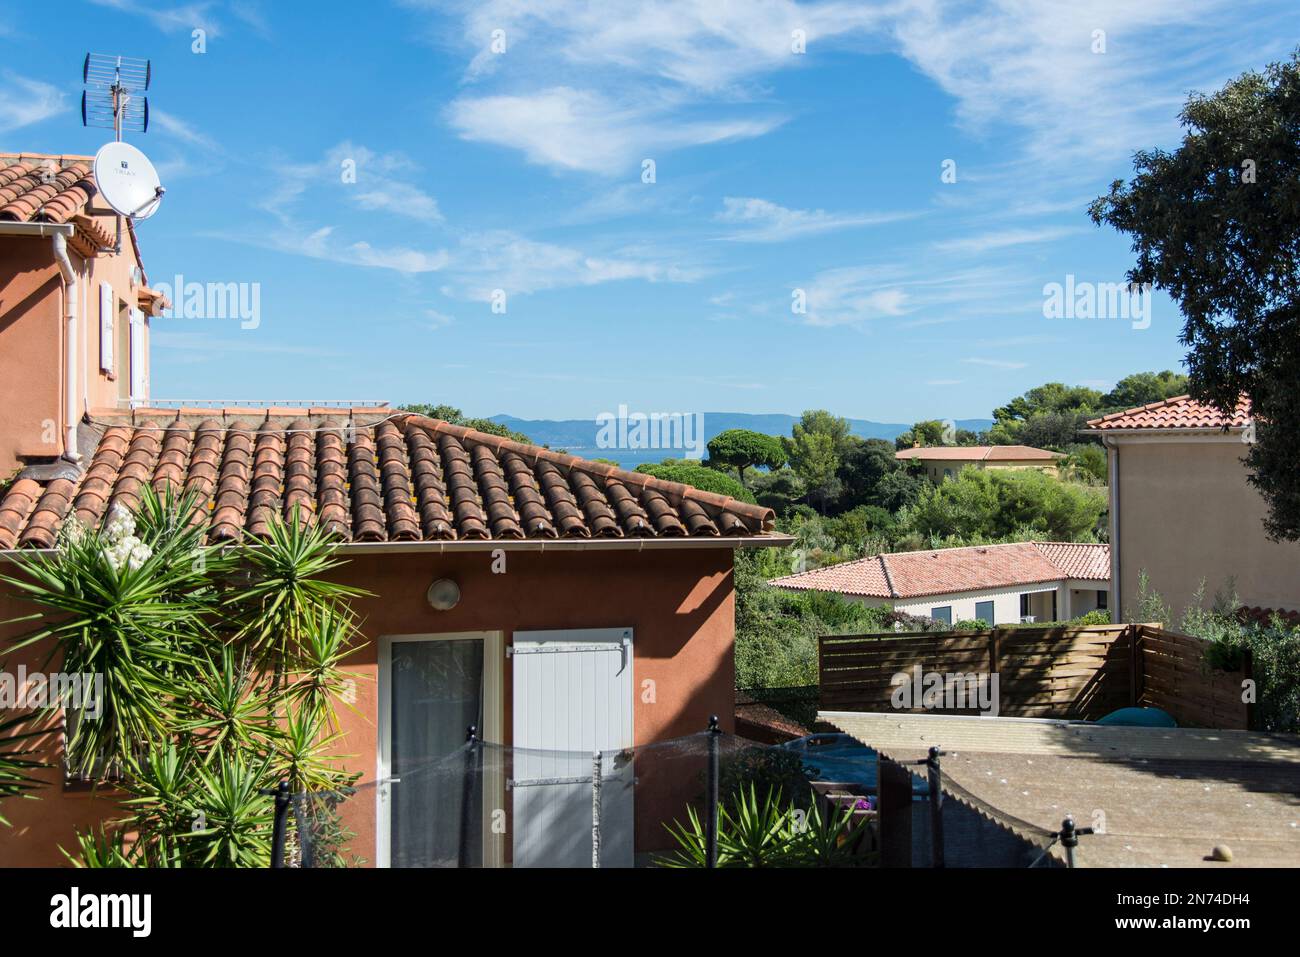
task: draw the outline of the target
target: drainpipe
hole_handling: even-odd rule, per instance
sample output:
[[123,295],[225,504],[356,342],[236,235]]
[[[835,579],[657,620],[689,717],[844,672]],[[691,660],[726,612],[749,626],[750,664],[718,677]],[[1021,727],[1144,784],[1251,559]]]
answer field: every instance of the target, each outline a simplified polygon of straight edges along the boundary
[[79,462],[81,457],[77,449],[77,389],[76,385],[78,336],[77,316],[78,312],[78,278],[67,252],[66,237],[61,233],[56,233],[52,238],[54,257],[59,266],[63,281],[66,334],[65,387],[65,458],[73,462]]
[[1120,591],[1120,507],[1119,462],[1120,448],[1112,437],[1107,436],[1102,439],[1108,450],[1108,477],[1110,504],[1110,550],[1112,573],[1110,601],[1112,622],[1117,624],[1122,616],[1122,603]]

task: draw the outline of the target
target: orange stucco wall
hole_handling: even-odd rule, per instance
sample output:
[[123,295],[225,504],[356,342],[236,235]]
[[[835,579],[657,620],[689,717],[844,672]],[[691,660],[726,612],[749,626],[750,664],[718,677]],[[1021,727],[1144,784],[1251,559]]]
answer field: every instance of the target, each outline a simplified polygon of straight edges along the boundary
[[[730,548],[632,552],[508,552],[505,574],[493,574],[491,553],[357,555],[339,574],[339,579],[376,595],[354,602],[368,643],[348,658],[347,668],[358,675],[356,709],[340,708],[344,734],[337,753],[349,755],[348,766],[374,781],[377,757],[377,638],[386,635],[503,630],[507,646],[516,630],[612,627],[634,628],[635,743],[643,744],[703,731],[711,714],[719,714],[724,730],[731,731],[734,707],[734,597]],[[72,848],[74,830],[102,818],[112,805],[82,792],[64,791],[59,770],[45,773],[52,786],[38,791],[38,800],[9,799],[0,808],[14,826],[0,829],[0,865],[63,865],[58,845]],[[663,819],[682,816],[682,789],[658,793],[638,784],[636,811],[638,849],[663,847]],[[424,600],[428,584],[441,577],[457,581],[463,596],[456,609],[437,613]],[[510,743],[510,658],[504,662],[505,739]],[[4,662],[11,671],[22,661],[37,668],[44,654],[34,649]],[[23,607],[0,595],[0,621],[13,617]],[[358,850],[370,860],[368,835],[362,834]],[[654,681],[653,702],[643,691],[646,680]],[[681,784],[690,792],[699,790],[694,778]],[[12,625],[0,633],[14,635]]]
[[[50,238],[0,236],[0,480],[6,479],[24,463],[21,457],[53,457],[64,453],[66,338],[63,283]],[[112,410],[118,406],[119,382],[129,382],[129,355],[115,348],[111,372],[100,369],[100,285],[107,282],[114,290],[114,299],[135,307],[139,289],[131,283],[136,260],[129,235],[124,235],[122,253],[104,252],[87,260],[70,247],[68,252],[78,283],[76,403],[73,412],[78,419],[85,410]],[[147,398],[149,320],[144,322],[143,373]],[[110,232],[115,228],[111,217],[96,217]]]
[[[1247,472],[1241,462],[1247,448],[1232,435],[1225,440],[1126,442],[1118,446],[1118,536],[1112,527],[1119,599],[1118,604],[1125,617],[1136,609],[1139,572],[1146,570],[1152,587],[1172,609],[1175,627],[1203,580],[1207,607],[1232,578],[1240,601],[1249,606],[1300,609],[1300,544],[1269,541],[1262,526],[1267,507],[1257,491],[1247,483]],[[1116,490],[1112,490],[1112,513],[1115,509]]]

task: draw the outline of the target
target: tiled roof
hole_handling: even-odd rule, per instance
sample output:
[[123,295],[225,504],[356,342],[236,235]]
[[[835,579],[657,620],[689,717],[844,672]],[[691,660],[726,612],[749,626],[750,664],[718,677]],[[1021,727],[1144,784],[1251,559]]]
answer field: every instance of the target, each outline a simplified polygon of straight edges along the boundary
[[837,592],[842,594],[897,599],[991,589],[1069,579],[1106,580],[1110,579],[1110,553],[1108,544],[1025,542],[877,555],[775,579],[770,584],[787,589]]
[[387,410],[231,409],[216,417],[211,410],[145,410],[93,420],[100,438],[81,475],[42,482],[20,476],[0,500],[0,549],[52,547],[60,524],[72,512],[87,526],[100,523],[114,504],[134,506],[145,484],[197,493],[208,515],[208,541],[216,543],[264,533],[273,514],[289,515],[296,504],[308,521],[324,524],[350,542],[625,538],[660,539],[754,536],[772,530],[772,511],[723,496],[412,414]]
[[1063,457],[1058,453],[1022,445],[1007,445],[1003,446],[956,446],[918,447],[896,451],[896,459],[903,460],[914,458],[925,460],[945,461],[949,460],[994,462],[1005,461],[1050,461]]
[[51,156],[36,154],[0,154],[0,220],[22,222],[73,223],[100,246],[112,245],[114,239],[85,211],[97,190],[92,170],[93,158],[84,156]]
[[1225,426],[1235,429],[1245,427],[1250,417],[1250,403],[1246,397],[1240,398],[1231,418],[1227,418],[1219,410],[1183,395],[1088,421],[1089,430],[1109,432],[1136,430],[1223,430]]
[[1110,557],[1110,549],[1108,544],[1058,543],[1034,543],[1048,560],[1072,579],[1109,580],[1111,576]]

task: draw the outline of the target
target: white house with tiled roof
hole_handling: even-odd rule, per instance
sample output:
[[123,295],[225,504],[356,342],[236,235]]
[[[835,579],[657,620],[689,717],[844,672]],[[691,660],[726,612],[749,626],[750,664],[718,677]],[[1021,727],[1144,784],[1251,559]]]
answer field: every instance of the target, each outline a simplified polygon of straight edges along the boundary
[[950,623],[980,619],[992,626],[1018,622],[1067,620],[1098,608],[1106,609],[1110,572],[1110,550],[1106,544],[1025,542],[877,555],[775,579],[769,584],[789,590],[834,592],[848,599]]

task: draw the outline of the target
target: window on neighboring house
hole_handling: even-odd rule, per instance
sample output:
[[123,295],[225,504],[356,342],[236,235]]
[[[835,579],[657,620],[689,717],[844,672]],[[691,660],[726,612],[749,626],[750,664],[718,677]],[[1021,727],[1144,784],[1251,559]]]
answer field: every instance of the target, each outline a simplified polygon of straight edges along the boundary
[[952,621],[952,606],[940,606],[932,607],[930,617],[935,620],[951,625]]
[[976,619],[984,621],[991,626],[995,624],[995,613],[993,601],[982,601],[975,604],[975,615]]
[[1030,597],[1028,593],[1024,593],[1019,596],[1020,602],[1020,611],[1019,613],[1021,618],[1027,617],[1030,613]]
[[1108,610],[1108,590],[1097,590],[1097,602],[1096,607],[1101,610]]
[[944,477],[949,479],[953,477],[953,472],[951,468],[944,468]]

